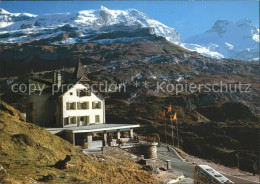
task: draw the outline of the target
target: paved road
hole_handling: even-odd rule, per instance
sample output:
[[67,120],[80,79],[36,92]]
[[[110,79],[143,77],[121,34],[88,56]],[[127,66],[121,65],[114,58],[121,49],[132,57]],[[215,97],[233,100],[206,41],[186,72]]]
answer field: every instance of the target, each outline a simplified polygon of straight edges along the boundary
[[237,184],[254,184],[258,182],[253,182],[245,179],[230,175],[221,173],[223,174],[223,175],[232,181]]
[[[193,164],[180,160],[177,155],[174,152],[170,151],[169,153],[168,148],[162,145],[161,147],[158,147],[158,157],[163,160],[171,160],[171,165],[173,169],[182,173],[186,177],[193,178],[194,168],[195,167]],[[255,183],[248,180],[230,175],[224,174],[222,173],[223,175],[232,181],[237,184],[244,184]]]
[[166,156],[162,154],[160,154],[158,155],[160,159],[165,160],[171,160],[171,165],[173,169],[182,173],[183,173],[184,176],[189,178],[193,178],[194,169],[194,165],[190,164],[191,163],[184,162],[180,160],[173,158],[169,157],[171,156]]

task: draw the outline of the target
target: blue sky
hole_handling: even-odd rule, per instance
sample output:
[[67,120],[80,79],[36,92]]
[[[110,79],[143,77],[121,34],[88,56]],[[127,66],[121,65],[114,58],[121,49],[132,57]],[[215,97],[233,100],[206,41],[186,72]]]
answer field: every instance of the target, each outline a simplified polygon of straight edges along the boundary
[[187,37],[204,32],[212,26],[216,20],[223,19],[232,21],[236,21],[241,19],[248,18],[252,21],[254,25],[258,26],[259,18],[259,4],[258,0],[230,1],[217,0],[215,1],[151,1],[150,2],[146,1],[35,1],[37,2],[29,1],[20,2],[16,1],[0,1],[0,7],[5,9],[10,12],[16,13],[17,12],[26,12],[36,14],[44,14],[53,13],[68,12],[91,9],[99,9],[101,5],[102,5],[110,9],[123,9],[134,8],[143,12],[150,17],[155,19],[165,24],[170,27],[174,27],[181,35],[181,40],[185,40]]

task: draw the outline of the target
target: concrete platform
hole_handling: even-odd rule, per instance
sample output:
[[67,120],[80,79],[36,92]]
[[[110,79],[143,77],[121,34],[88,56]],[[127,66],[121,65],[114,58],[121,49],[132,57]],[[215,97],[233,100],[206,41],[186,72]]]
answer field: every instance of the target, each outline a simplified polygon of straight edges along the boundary
[[122,131],[123,130],[127,130],[131,128],[136,128],[141,126],[138,124],[96,124],[94,125],[83,126],[77,127],[73,127],[55,128],[46,128],[46,130],[54,134],[55,134],[64,130],[68,130],[73,132],[71,133],[78,133],[95,132],[102,132],[104,131],[111,132],[115,131],[119,129]]

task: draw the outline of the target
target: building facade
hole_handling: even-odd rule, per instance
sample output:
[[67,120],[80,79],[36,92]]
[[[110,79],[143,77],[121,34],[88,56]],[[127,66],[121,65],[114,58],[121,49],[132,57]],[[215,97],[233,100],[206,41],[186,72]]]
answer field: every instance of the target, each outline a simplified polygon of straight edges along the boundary
[[52,80],[48,80],[40,78],[30,77],[29,81],[29,85],[34,84],[39,88],[34,90],[36,91],[28,96],[28,100],[26,116],[27,121],[44,127],[52,133],[60,136],[72,143],[74,145],[79,145],[84,146],[87,142],[87,147],[100,147],[110,145],[116,145],[117,140],[121,139],[125,142],[130,142],[133,138],[133,128],[139,127],[139,125],[127,124],[106,124],[105,113],[105,100],[98,91],[98,90],[91,87],[92,82],[85,77],[85,73],[81,71],[82,69],[82,64],[78,63],[72,76],[77,77],[67,82],[63,81],[60,71],[54,71]]

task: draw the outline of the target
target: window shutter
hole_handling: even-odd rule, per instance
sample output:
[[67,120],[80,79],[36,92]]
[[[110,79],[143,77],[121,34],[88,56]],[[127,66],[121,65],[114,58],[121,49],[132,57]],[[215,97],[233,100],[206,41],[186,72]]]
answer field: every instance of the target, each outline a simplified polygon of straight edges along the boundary
[[87,96],[91,96],[91,90],[88,90],[87,92]]
[[96,115],[95,118],[95,122],[100,122],[99,117],[99,115]]
[[79,105],[81,105],[81,109],[85,109],[85,103],[83,102]]
[[69,110],[69,102],[66,102],[66,110]]
[[95,109],[95,102],[92,102],[92,109]]
[[90,122],[90,120],[89,116],[86,116],[86,124],[88,125]]
[[89,102],[84,102],[85,109],[89,109]]
[[88,118],[87,120],[88,116],[84,116],[84,124],[85,126],[88,125]]
[[68,117],[67,117],[65,118],[64,119],[64,125],[68,125]]
[[80,97],[83,97],[84,95],[84,91],[82,90],[80,90]]
[[77,117],[77,126],[80,126],[80,117]]
[[73,108],[75,111],[76,107],[76,102],[73,102]]
[[80,90],[77,89],[77,96],[80,96]]
[[98,108],[101,109],[101,102],[98,102]]
[[77,109],[81,109],[81,105],[80,102],[77,102]]

